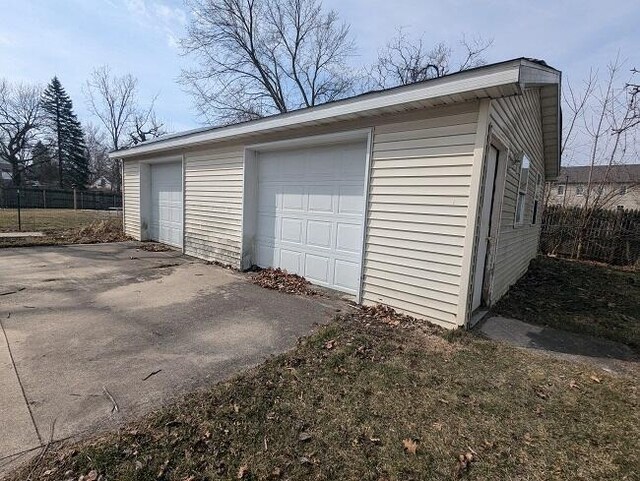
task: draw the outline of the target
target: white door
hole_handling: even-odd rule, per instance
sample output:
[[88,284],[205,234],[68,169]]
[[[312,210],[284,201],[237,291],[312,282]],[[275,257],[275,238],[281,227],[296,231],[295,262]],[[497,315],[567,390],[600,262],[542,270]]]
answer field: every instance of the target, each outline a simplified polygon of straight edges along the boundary
[[494,190],[498,157],[498,151],[495,147],[490,146],[487,158],[486,172],[483,193],[483,198],[481,210],[478,239],[479,239],[473,288],[473,292],[472,311],[480,307],[482,303],[483,287],[489,240],[489,234],[491,231],[491,226],[494,196]]
[[262,267],[279,267],[303,276],[313,283],[357,295],[359,284],[362,247],[362,234],[364,210],[364,190],[366,143],[349,144],[308,148],[285,151],[258,153],[258,214],[256,236],[255,262]]
[[150,226],[150,238],[156,241],[177,247],[182,247],[183,241],[183,222],[182,167],[181,162],[172,162],[170,163],[152,164],[150,168],[151,173]]

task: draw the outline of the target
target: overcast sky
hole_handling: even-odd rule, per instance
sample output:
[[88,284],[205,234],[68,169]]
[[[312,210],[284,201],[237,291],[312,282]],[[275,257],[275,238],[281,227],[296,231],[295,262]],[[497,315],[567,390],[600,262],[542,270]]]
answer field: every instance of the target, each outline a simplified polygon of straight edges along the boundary
[[[148,99],[158,93],[157,109],[158,117],[167,121],[173,132],[198,126],[189,97],[176,82],[182,68],[189,64],[189,59],[180,56],[176,41],[183,35],[189,14],[181,0],[0,0],[0,77],[45,84],[56,74],[72,97],[81,121],[89,120],[81,88],[94,67],[108,63],[117,74],[131,73],[138,77],[143,95]],[[355,66],[367,64],[374,59],[378,48],[388,40],[400,25],[413,34],[424,34],[427,42],[445,41],[454,45],[463,34],[493,39],[495,43],[485,57],[491,62],[524,56],[543,59],[563,72],[565,77],[577,82],[586,76],[591,67],[602,69],[619,52],[629,66],[640,66],[640,1],[636,0],[483,0],[324,0],[325,7],[333,9],[349,24],[359,49],[353,61]]]

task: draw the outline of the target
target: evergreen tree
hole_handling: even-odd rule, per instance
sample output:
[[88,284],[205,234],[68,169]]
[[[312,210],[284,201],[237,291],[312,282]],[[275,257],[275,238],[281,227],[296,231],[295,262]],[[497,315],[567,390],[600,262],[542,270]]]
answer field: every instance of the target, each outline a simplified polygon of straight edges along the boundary
[[55,185],[58,181],[58,175],[56,167],[53,160],[53,155],[50,148],[39,140],[33,148],[31,152],[31,164],[29,170],[29,177],[31,181],[36,181],[41,185]]
[[43,93],[42,107],[53,136],[53,141],[58,170],[58,182],[60,187],[69,187],[74,185],[82,189],[89,181],[89,164],[86,152],[84,132],[81,125],[73,111],[72,101],[62,86],[58,78],[54,77]]

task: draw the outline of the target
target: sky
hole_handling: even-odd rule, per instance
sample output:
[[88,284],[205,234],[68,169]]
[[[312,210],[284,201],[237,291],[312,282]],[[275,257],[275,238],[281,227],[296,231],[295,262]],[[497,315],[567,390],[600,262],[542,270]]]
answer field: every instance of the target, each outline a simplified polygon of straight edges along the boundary
[[[91,120],[82,91],[86,80],[94,68],[106,64],[118,75],[130,73],[139,79],[141,98],[148,101],[157,94],[156,115],[166,122],[172,132],[200,126],[189,96],[177,82],[181,70],[191,65],[192,60],[181,55],[178,43],[189,20],[189,10],[181,0],[0,0],[0,76],[10,80],[45,84],[56,74],[71,96],[80,119],[85,122]],[[413,35],[423,35],[427,44],[443,41],[455,45],[463,35],[493,39],[493,45],[485,56],[490,63],[523,56],[544,59],[550,65],[563,71],[564,78],[578,85],[592,69],[605,70],[607,63],[619,53],[629,68],[640,65],[640,0],[526,0],[324,0],[325,8],[335,10],[349,26],[359,50],[352,60],[355,68],[372,63],[378,51],[400,26]]]

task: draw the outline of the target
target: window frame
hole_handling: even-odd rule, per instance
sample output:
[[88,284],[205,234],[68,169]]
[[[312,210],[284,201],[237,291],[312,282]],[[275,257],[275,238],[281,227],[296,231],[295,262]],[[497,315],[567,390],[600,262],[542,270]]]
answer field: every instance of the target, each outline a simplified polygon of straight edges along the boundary
[[[520,158],[519,165],[518,186],[514,216],[514,226],[520,226],[524,225],[526,210],[529,181],[531,174],[532,163],[530,157],[525,153],[523,153]],[[523,185],[523,173],[526,169],[526,178]]]
[[555,195],[562,196],[565,194],[566,188],[565,184],[558,184],[557,187],[557,194]]

